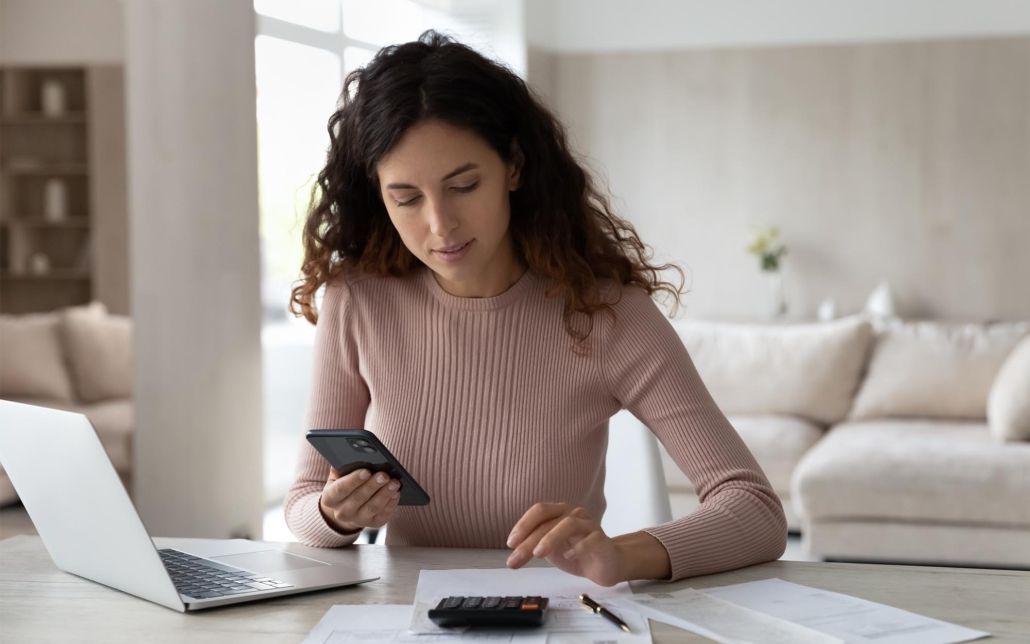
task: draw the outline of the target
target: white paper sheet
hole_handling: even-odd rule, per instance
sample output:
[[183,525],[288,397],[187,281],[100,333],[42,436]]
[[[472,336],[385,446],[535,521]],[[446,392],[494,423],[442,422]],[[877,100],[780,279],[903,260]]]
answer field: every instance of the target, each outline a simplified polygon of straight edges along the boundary
[[334,605],[324,616],[304,640],[304,644],[399,643],[408,644],[470,644],[474,642],[486,642],[490,644],[544,644],[547,634],[526,632],[468,633],[451,633],[440,635],[417,635],[409,633],[406,626],[411,618],[412,607],[408,605]]
[[652,619],[685,629],[724,644],[760,643],[765,644],[841,644],[842,640],[769,615],[733,604],[688,587],[684,590],[668,593],[637,594],[620,602],[624,605],[635,608]]
[[[644,617],[634,612],[619,611],[607,605],[618,599],[633,596],[628,584],[622,583],[612,587],[601,587],[584,578],[572,575],[551,567],[513,569],[422,570],[419,577],[410,629],[413,633],[432,634],[447,632],[429,620],[427,612],[447,596],[545,596],[549,598],[548,617],[542,630],[547,636],[548,644],[598,642],[628,644],[643,644],[652,642],[648,622]],[[619,616],[631,629],[632,633],[625,633],[607,620],[584,609],[578,600],[581,593],[585,593]]]
[[773,578],[759,581],[705,589],[706,594],[831,635],[849,643],[902,644],[950,644],[978,639],[991,634],[926,617],[889,606],[842,594],[796,584]]

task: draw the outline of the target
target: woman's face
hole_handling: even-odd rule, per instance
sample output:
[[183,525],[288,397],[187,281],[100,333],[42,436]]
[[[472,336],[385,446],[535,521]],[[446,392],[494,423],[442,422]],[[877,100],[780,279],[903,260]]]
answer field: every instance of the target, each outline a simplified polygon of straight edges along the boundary
[[517,164],[507,163],[482,139],[472,131],[455,127],[437,120],[428,120],[412,126],[377,166],[381,195],[390,218],[406,247],[436,274],[438,282],[451,294],[466,297],[489,297],[505,291],[521,274],[508,227],[510,216],[509,192],[517,188],[519,176]]

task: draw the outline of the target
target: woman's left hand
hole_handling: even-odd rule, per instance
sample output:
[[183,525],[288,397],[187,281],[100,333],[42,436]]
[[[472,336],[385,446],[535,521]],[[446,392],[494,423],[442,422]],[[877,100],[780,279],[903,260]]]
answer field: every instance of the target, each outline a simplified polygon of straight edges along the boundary
[[546,560],[553,565],[568,573],[585,577],[601,586],[611,586],[627,579],[625,573],[624,556],[615,541],[604,533],[599,522],[585,509],[564,503],[537,503],[528,510],[515,525],[506,544],[515,550],[506,561],[509,568],[518,569],[535,556]]

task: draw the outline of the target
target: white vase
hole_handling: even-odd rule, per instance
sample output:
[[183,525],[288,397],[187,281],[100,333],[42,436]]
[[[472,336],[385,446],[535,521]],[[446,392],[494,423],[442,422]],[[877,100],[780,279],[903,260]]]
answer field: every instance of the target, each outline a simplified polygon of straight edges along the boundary
[[66,96],[64,87],[61,82],[53,79],[47,79],[42,82],[40,91],[41,93],[40,97],[42,112],[47,116],[55,117],[64,114],[66,110]]
[[67,195],[67,190],[65,182],[57,178],[50,178],[45,182],[44,189],[44,217],[47,221],[54,222],[62,221],[68,216]]
[[786,299],[782,273],[778,271],[765,271],[768,284],[769,292],[769,318],[775,320],[781,319],[786,316],[788,309],[788,305]]

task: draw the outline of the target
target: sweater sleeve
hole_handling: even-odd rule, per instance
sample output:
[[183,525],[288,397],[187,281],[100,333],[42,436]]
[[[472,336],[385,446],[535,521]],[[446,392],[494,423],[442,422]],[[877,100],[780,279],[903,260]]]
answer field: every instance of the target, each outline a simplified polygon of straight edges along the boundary
[[[356,339],[351,323],[350,293],[344,278],[327,284],[316,329],[313,358],[313,377],[305,427],[309,429],[358,428],[363,426],[370,399],[367,386],[360,373]],[[293,534],[305,545],[320,547],[338,547],[352,544],[360,533],[341,534],[328,524],[319,507],[319,499],[330,472],[330,464],[302,437],[294,481],[285,498],[284,507],[286,522]]]
[[733,569],[776,559],[785,551],[786,523],[781,503],[755,459],[708,392],[676,331],[644,290],[637,287],[623,287],[621,300],[615,304],[616,319],[609,325],[600,357],[610,393],[627,409],[651,429],[695,487],[700,504],[690,515],[644,530],[660,541],[669,554],[672,580]]

